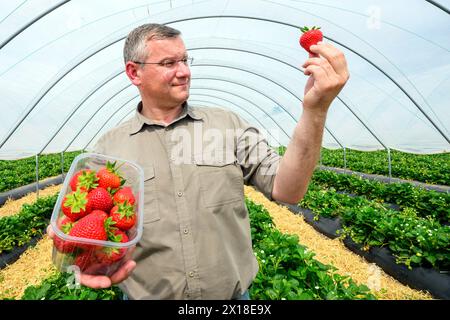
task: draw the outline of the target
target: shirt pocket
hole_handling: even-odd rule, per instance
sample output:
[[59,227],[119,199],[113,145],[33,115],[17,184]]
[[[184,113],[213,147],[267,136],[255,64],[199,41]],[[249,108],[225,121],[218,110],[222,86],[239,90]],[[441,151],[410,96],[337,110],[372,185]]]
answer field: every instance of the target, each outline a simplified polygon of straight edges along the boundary
[[143,222],[144,224],[154,222],[160,219],[159,204],[158,200],[156,183],[154,166],[150,165],[146,165],[148,166],[143,167],[144,173],[144,217]]
[[197,160],[195,161],[198,171],[198,176],[202,201],[205,207],[209,208],[218,206],[222,206],[244,200],[243,184],[243,179],[242,172],[235,159],[233,159],[217,161],[218,160]]

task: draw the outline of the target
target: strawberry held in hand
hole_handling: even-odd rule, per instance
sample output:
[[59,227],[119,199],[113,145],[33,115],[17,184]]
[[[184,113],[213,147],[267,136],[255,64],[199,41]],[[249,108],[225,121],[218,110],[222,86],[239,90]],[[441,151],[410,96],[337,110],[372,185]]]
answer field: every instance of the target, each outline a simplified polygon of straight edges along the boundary
[[[105,224],[107,218],[107,214],[99,210],[94,210],[92,213],[80,219],[72,228],[69,233],[70,236],[95,240],[106,241],[108,237],[107,234],[107,227]],[[95,246],[83,243],[77,243],[77,247],[88,249],[94,248]]]
[[83,191],[89,191],[97,187],[97,183],[98,179],[95,172],[89,169],[83,169],[74,174],[70,181],[70,186],[73,191],[76,191],[78,187],[79,188]]
[[[53,237],[54,244],[57,250],[63,253],[68,253],[72,252],[76,249],[75,248],[74,244],[68,241],[66,241],[60,238],[55,234],[54,239]],[[73,227],[74,226],[74,222],[70,219],[67,217],[63,217],[58,224],[59,229],[65,234],[68,234]]]
[[101,210],[105,212],[109,212],[113,206],[113,201],[111,196],[107,190],[101,187],[98,187],[89,192],[88,197],[90,206],[92,210]]
[[[96,251],[96,256],[97,260],[101,263],[107,264],[111,264],[121,259],[126,253],[126,248],[112,247],[105,247],[100,250]],[[109,235],[108,240],[113,242],[120,243],[125,243],[129,241],[128,236],[123,231],[116,229]]]
[[106,190],[110,191],[114,190],[118,188],[123,184],[123,180],[121,176],[118,171],[119,168],[116,168],[116,162],[112,163],[111,162],[107,162],[105,167],[102,168],[98,170],[97,174],[98,180],[98,186],[106,189]]
[[124,203],[126,200],[130,205],[134,205],[135,201],[135,198],[133,194],[131,187],[124,187],[115,193],[113,198],[114,204]]
[[65,196],[62,202],[62,211],[70,220],[75,221],[85,216],[91,212],[92,208],[90,205],[90,201],[88,201],[88,193],[79,189],[78,190],[70,193]]
[[315,54],[309,50],[312,45],[316,45],[319,42],[323,40],[323,35],[321,31],[320,32],[320,27],[317,27],[313,26],[310,30],[309,28],[305,26],[305,27],[299,29],[303,32],[299,40],[300,45],[307,51],[311,54]]
[[136,215],[133,206],[128,204],[125,202],[117,205],[112,208],[110,214],[111,219],[115,222],[114,226],[124,231],[131,229],[135,225],[136,221]]

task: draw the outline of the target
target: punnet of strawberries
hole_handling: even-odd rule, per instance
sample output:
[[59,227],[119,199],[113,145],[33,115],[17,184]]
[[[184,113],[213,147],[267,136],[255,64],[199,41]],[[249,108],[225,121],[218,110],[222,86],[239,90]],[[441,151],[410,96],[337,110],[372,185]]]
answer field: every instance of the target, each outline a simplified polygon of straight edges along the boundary
[[120,265],[131,257],[132,249],[136,244],[141,233],[138,232],[141,222],[140,214],[142,209],[137,201],[141,193],[139,181],[143,177],[137,165],[109,158],[104,158],[100,155],[94,154],[82,154],[80,159],[75,158],[70,171],[72,175],[68,176],[53,213],[52,220],[53,227],[57,229],[53,241],[54,245],[53,256],[54,263],[62,270],[70,266],[76,266],[83,273],[99,275],[110,275],[118,269]]

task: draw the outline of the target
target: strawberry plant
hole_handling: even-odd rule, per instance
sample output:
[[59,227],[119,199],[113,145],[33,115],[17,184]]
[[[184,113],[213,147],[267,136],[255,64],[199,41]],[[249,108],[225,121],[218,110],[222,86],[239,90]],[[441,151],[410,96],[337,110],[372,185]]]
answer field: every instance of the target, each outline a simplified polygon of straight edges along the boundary
[[[18,160],[0,160],[0,176],[2,177],[0,180],[0,192],[4,192],[27,184],[34,183],[36,179],[35,162],[35,156]],[[60,153],[56,154],[41,155],[39,158],[39,178],[41,179],[61,175],[61,158]],[[70,152],[64,153],[64,171],[68,172],[70,166],[75,157],[81,153],[79,150],[75,152]]]
[[332,210],[334,216],[339,216],[343,224],[342,236],[349,236],[356,242],[366,247],[375,246],[388,246],[397,257],[397,261],[408,266],[417,265],[431,266],[445,271],[450,265],[450,227],[441,225],[438,221],[430,216],[426,217],[418,216],[417,211],[411,208],[406,208],[400,211],[391,210],[382,204],[359,197],[353,197],[343,194],[338,194],[334,189],[323,190],[319,193],[315,191],[309,191],[300,205],[312,210],[317,215],[324,211],[323,207]]
[[[450,153],[426,155],[418,155],[405,153],[391,149],[391,156],[392,176],[409,180],[414,180],[432,184],[450,185]],[[347,168],[355,171],[388,176],[388,160],[386,151],[379,151],[365,152],[347,149],[346,154],[347,164]],[[343,150],[330,150],[323,147],[321,152],[323,165],[327,166],[343,168]]]
[[105,289],[93,289],[83,286],[71,288],[68,284],[72,284],[74,275],[70,273],[60,273],[58,272],[51,275],[46,279],[44,279],[39,285],[27,287],[21,299],[22,300],[122,300],[123,294],[119,287],[115,286]]
[[412,208],[417,210],[418,214],[423,217],[430,216],[442,222],[446,222],[450,220],[450,194],[438,192],[414,186],[408,183],[392,183],[388,184],[376,181],[368,180],[355,175],[339,174],[331,171],[321,170],[315,170],[312,180],[314,184],[324,188],[333,188],[339,191],[343,191],[359,195],[363,195],[369,199],[396,204],[403,208]]
[[55,204],[57,199],[57,195],[39,198],[36,202],[30,205],[26,204],[22,207],[21,211],[15,215],[0,218],[0,253],[11,251],[17,246],[21,246],[27,243],[35,236],[39,236],[43,234],[48,224]]
[[358,208],[360,209],[349,208],[344,211],[342,215],[344,226],[342,234],[350,236],[355,242],[363,244],[365,246],[388,246],[397,258],[397,262],[405,265],[409,268],[420,265],[430,267],[434,267],[441,270],[447,270],[450,266],[450,227],[442,225],[431,218],[420,218],[413,209],[406,209],[400,212],[389,210],[382,211],[371,207]]
[[320,32],[320,27],[315,27],[314,25],[311,29],[305,26],[305,27],[300,28],[302,35],[300,36],[299,43],[308,53],[313,54],[310,50],[311,45],[315,45],[319,42],[323,40],[323,35],[321,31]]
[[274,229],[272,220],[268,212],[260,205],[256,205],[246,198],[246,202],[250,217],[253,243],[253,248],[259,264],[259,271],[250,289],[251,299],[278,300],[286,299],[293,300],[320,299],[375,299],[366,286],[356,284],[349,277],[341,276],[334,272],[336,268],[321,263],[314,259],[314,253],[298,243],[298,237],[293,235],[285,235]]
[[[429,155],[419,155],[400,152],[401,151],[391,150],[391,156],[392,176],[395,177],[410,180],[414,180],[432,184],[450,185],[450,153],[435,154]],[[386,176],[389,174],[388,167],[388,157],[386,151],[376,151],[366,152],[348,149],[346,151],[347,169],[372,174],[378,174]],[[343,149],[332,150],[323,148],[321,150],[321,164],[325,166],[344,168]],[[287,148],[284,146],[280,146],[275,149],[282,156]]]

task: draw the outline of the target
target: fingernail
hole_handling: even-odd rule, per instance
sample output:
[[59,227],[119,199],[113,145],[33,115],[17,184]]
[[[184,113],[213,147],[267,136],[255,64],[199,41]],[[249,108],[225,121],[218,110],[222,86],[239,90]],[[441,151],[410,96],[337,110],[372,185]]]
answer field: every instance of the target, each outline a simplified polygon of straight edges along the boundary
[[323,41],[320,41],[317,43],[318,45],[323,44]]

